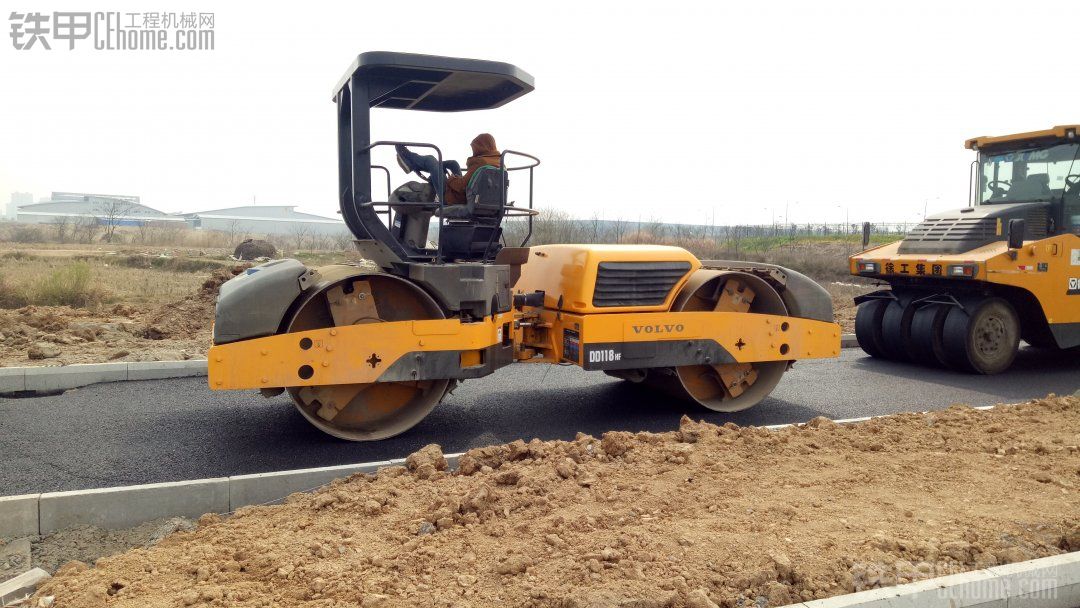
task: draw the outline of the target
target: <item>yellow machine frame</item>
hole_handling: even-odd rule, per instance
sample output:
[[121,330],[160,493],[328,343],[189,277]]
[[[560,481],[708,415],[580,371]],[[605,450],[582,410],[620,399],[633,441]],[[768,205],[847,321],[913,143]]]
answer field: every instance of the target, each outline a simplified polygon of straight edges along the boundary
[[[544,291],[544,305],[528,306],[469,322],[458,318],[364,324],[286,333],[213,346],[208,353],[210,388],[226,390],[415,381],[444,378],[420,363],[430,354],[451,355],[461,372],[484,368],[493,349],[512,347],[514,361],[572,364],[595,370],[692,364],[719,365],[837,357],[840,350],[840,327],[835,323],[791,316],[742,312],[670,310],[677,294],[703,263],[681,248],[652,246],[556,245],[533,248],[514,290],[520,294]],[[661,304],[646,306],[618,306],[602,308],[593,305],[593,288],[600,262],[687,262],[687,270]]]

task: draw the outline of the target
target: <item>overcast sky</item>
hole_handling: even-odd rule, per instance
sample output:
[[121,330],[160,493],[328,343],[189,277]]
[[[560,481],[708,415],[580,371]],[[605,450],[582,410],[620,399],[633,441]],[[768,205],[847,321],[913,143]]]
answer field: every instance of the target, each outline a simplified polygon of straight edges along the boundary
[[29,191],[39,198],[53,191],[136,194],[148,205],[172,212],[249,204],[297,204],[303,210],[335,217],[336,161],[333,86],[358,52],[390,50],[501,60],[515,64],[535,76],[536,91],[496,111],[449,114],[379,110],[373,112],[373,138],[434,141],[450,156],[463,160],[475,133],[492,132],[500,146],[532,152],[542,159],[536,183],[536,204],[581,216],[719,224],[792,222],[916,221],[929,211],[965,205],[971,153],[963,149],[963,139],[1080,122],[1075,25],[1080,21],[1080,2],[649,2],[546,2],[454,5],[446,2],[257,3],[125,2],[95,1],[74,9],[70,3],[26,0],[5,5],[17,11],[214,11],[216,47],[213,51],[98,51],[87,40],[72,51],[54,42],[52,51],[13,49],[6,20],[0,60],[0,196],[5,203],[11,191]]

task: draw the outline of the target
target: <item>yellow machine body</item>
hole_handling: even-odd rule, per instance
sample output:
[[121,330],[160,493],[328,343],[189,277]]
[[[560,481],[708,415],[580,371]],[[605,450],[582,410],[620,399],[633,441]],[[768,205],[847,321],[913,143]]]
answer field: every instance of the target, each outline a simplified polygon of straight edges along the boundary
[[[898,279],[918,282],[930,278],[950,281],[957,287],[978,287],[982,284],[1000,285],[1023,290],[1035,298],[1047,324],[1080,324],[1080,236],[1067,234],[1033,241],[1026,241],[1020,249],[1010,250],[1004,241],[992,243],[960,254],[898,254],[900,241],[864,251],[849,258],[852,275],[888,280]],[[860,271],[860,264],[875,262],[879,271],[870,273]],[[970,275],[950,275],[950,268],[972,268]]]
[[[567,362],[592,370],[659,367],[687,362],[688,355],[702,365],[786,361],[834,357],[840,354],[840,326],[831,322],[780,315],[722,311],[671,311],[673,300],[701,264],[691,253],[676,247],[591,245],[554,245],[532,248],[514,290],[519,293],[545,292],[544,304],[469,321],[457,318],[370,323],[286,333],[213,346],[209,352],[209,382],[212,389],[252,389],[427,380],[435,377],[431,367],[413,363],[432,353],[453,354],[460,372],[483,367],[491,348],[510,347],[516,361],[556,363]],[[659,304],[598,307],[593,304],[600,265],[611,262],[684,263],[686,269]]]
[[[762,401],[796,360],[839,356],[840,338],[828,293],[804,275],[773,265],[701,260],[681,248],[644,245],[553,245],[526,247],[533,235],[533,177],[540,158],[509,148],[477,155],[486,161],[470,169],[461,205],[444,200],[422,159],[445,160],[434,143],[370,140],[372,109],[457,112],[498,108],[534,90],[534,79],[522,69],[503,62],[405,53],[365,52],[355,58],[336,88],[339,210],[366,265],[339,264],[313,269],[294,259],[274,260],[249,269],[221,285],[216,304],[212,347],[209,352],[209,385],[214,390],[256,389],[269,398],[287,392],[300,414],[322,431],[341,438],[364,442],[390,437],[417,425],[460,381],[485,376],[515,362],[577,365],[633,382],[642,382],[717,411],[736,412]],[[392,189],[390,169],[373,163],[375,153],[392,151],[404,172],[417,178]],[[372,186],[372,169],[387,171],[387,200],[379,200]],[[524,229],[516,246],[509,245],[509,221]],[[509,194],[513,183],[522,198]]]
[[1080,140],[1076,124],[1044,130],[966,140],[966,147],[979,153],[971,174],[972,195],[969,206],[928,216],[901,241],[861,251],[849,259],[851,275],[875,280],[888,289],[857,297],[856,335],[862,348],[871,356],[943,366],[961,371],[986,374],[1002,372],[1012,364],[1022,342],[1050,351],[1067,351],[1080,347]]

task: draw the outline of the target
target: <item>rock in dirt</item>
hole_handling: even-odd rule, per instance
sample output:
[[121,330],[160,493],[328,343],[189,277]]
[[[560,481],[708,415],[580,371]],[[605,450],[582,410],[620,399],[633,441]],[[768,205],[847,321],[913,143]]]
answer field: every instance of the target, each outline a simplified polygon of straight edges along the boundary
[[634,444],[634,435],[630,433],[622,431],[611,431],[603,434],[601,442],[601,446],[605,453],[611,456],[620,456],[624,454],[632,448]]
[[573,459],[566,457],[559,461],[555,466],[557,474],[564,479],[568,479],[574,477],[577,472],[577,464]]
[[686,604],[687,608],[720,608],[717,604],[710,599],[707,593],[704,589],[698,589],[688,593]]
[[61,352],[60,348],[54,344],[46,342],[39,342],[32,345],[27,352],[27,357],[32,360],[38,360],[50,358],[54,358],[60,356]]
[[440,446],[436,444],[430,444],[409,455],[406,459],[406,465],[407,469],[421,479],[429,479],[435,476],[436,472],[447,470],[448,466]]
[[497,564],[495,570],[498,574],[505,575],[509,575],[520,574],[526,572],[527,568],[533,564],[531,558],[517,553],[506,558]]
[[31,569],[31,542],[29,538],[20,538],[9,541],[6,545],[0,545],[0,581],[7,579]]

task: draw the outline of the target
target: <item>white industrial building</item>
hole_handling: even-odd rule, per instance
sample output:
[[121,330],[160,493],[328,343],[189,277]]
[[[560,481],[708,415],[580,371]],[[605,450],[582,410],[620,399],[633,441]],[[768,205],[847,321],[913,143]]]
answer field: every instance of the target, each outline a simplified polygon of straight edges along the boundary
[[17,219],[17,211],[19,206],[33,203],[33,194],[26,192],[12,192],[11,194],[10,201],[5,208],[4,219],[13,221]]
[[292,205],[257,206],[253,205],[204,211],[183,215],[194,229],[214,230],[252,234],[294,234],[298,231],[303,230],[310,234],[329,235],[337,235],[349,232],[342,220],[295,211],[296,206]]
[[184,218],[168,214],[141,204],[138,196],[93,194],[60,192],[53,192],[50,198],[36,203],[17,205],[17,221],[24,223],[52,223],[65,220],[94,219],[99,223],[109,223],[120,226],[135,226],[153,222],[184,222]]
[[12,205],[15,209],[15,218],[18,222],[46,224],[64,220],[93,219],[102,224],[110,223],[120,226],[136,226],[150,224],[182,224],[194,230],[211,230],[250,235],[294,235],[298,234],[335,236],[349,233],[342,219],[325,217],[296,211],[296,205],[253,205],[177,214],[166,213],[142,204],[138,196],[58,192],[53,192],[49,198],[33,203],[30,194],[20,193],[12,196]]

